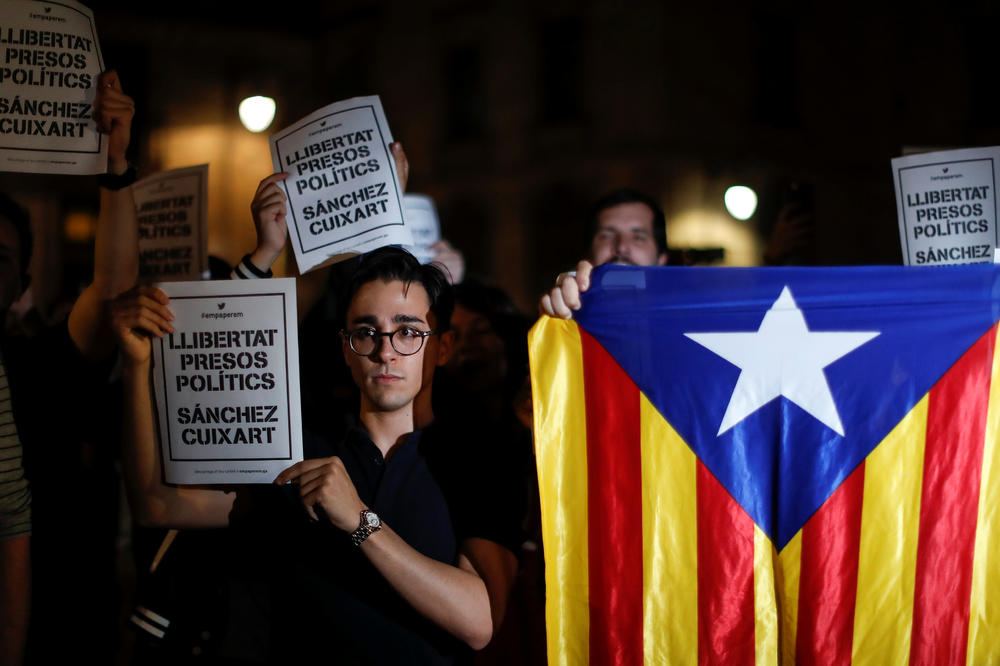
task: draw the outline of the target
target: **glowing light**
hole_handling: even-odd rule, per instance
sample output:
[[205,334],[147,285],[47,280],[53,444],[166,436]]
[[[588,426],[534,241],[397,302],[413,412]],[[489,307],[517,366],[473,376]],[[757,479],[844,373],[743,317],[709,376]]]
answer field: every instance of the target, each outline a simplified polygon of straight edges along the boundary
[[238,111],[241,122],[250,132],[260,132],[268,128],[274,119],[276,108],[276,104],[274,99],[262,96],[253,96],[243,100],[240,104]]
[[726,190],[724,197],[725,206],[730,215],[739,220],[746,220],[750,218],[756,210],[758,202],[758,198],[753,189],[745,186],[732,186]]

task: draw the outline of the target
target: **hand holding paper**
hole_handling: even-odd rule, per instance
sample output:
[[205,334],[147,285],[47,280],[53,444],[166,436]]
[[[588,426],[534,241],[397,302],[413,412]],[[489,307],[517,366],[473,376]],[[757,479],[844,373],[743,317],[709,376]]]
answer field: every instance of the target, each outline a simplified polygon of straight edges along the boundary
[[343,463],[339,457],[334,456],[329,458],[309,459],[295,464],[282,472],[275,480],[276,484],[280,485],[290,482],[297,481],[300,487],[299,492],[304,508],[313,520],[319,520],[314,507],[320,506],[333,524],[341,530],[350,531],[357,527],[360,512],[366,508],[360,499]]
[[400,192],[405,194],[410,169],[407,157],[404,150],[401,142],[397,141],[390,144],[390,149],[395,165]]
[[151,352],[150,337],[162,338],[165,334],[175,332],[170,322],[174,318],[168,307],[169,299],[160,289],[150,286],[138,286],[121,294],[111,302],[111,317],[112,327],[126,362],[134,366],[148,362]]
[[393,141],[378,96],[349,99],[325,106],[269,138],[275,172],[288,172],[290,176],[279,184],[287,196],[288,231],[298,268],[303,272],[388,245],[412,245],[412,236],[405,222],[402,204],[402,191],[409,169],[403,147]]
[[133,99],[123,93],[117,71],[109,70],[98,76],[98,86],[93,115],[99,132],[109,135],[108,150],[108,171],[121,176],[127,169],[126,150],[129,144],[131,123],[135,112],[135,105]]
[[251,260],[256,267],[266,272],[284,249],[287,236],[287,197],[278,184],[290,175],[285,172],[279,172],[271,175],[261,181],[251,203],[251,210],[257,235],[257,247],[251,256]]

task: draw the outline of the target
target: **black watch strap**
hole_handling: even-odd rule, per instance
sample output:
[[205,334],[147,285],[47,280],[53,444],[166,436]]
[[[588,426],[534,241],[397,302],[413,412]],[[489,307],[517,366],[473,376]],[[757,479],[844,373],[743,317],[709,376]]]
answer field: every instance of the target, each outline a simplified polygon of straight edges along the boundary
[[125,172],[119,174],[105,173],[98,175],[98,182],[101,188],[117,191],[130,186],[136,182],[138,178],[137,170],[133,165],[129,164]]

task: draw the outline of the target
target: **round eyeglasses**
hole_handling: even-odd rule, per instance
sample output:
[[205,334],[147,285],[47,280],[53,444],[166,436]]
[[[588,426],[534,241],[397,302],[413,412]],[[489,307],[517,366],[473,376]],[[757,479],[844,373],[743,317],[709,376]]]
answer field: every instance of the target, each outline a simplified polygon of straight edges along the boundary
[[424,343],[425,338],[436,333],[436,331],[421,331],[405,326],[390,332],[380,332],[370,327],[361,327],[350,331],[342,330],[341,334],[347,339],[353,352],[361,356],[370,356],[379,348],[379,339],[387,336],[394,351],[401,355],[407,356],[415,354],[420,351]]

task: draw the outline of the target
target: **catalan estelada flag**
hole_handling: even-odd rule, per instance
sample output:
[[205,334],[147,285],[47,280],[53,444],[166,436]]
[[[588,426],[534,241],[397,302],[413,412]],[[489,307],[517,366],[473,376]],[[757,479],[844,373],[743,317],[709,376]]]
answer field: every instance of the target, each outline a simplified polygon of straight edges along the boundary
[[549,664],[724,664],[1000,664],[1000,384],[1000,354],[996,353],[1000,304],[1000,267],[990,265],[927,268],[899,267],[737,269],[607,267],[598,269],[574,322],[542,318],[529,337],[546,570]]

